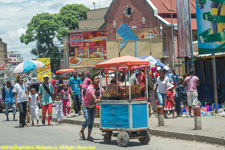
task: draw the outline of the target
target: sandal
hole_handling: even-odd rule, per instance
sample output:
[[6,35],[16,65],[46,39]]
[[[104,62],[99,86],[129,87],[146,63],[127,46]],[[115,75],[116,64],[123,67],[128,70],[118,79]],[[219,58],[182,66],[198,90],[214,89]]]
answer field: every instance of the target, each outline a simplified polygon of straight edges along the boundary
[[84,133],[80,132],[79,131],[79,135],[81,139],[85,140],[85,136]]
[[94,138],[92,137],[88,137],[87,140],[90,141],[94,142]]

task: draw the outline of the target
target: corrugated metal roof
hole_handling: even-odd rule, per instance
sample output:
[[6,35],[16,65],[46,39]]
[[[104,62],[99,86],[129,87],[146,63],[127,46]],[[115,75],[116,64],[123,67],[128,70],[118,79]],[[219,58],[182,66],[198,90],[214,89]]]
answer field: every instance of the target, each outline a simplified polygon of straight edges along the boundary
[[[171,12],[171,0],[150,0],[155,6],[158,10],[158,14],[161,15],[170,14]],[[190,6],[191,8],[191,14],[196,14],[196,7],[195,0],[190,0],[191,4]],[[173,13],[176,14],[176,0],[172,0],[172,5]]]
[[[192,30],[197,31],[197,22],[195,18],[193,18],[192,20],[191,18],[192,26]],[[171,18],[162,18],[165,19],[167,22],[171,23]],[[177,24],[177,18],[173,18],[173,24]]]
[[6,64],[0,64],[0,70],[2,70],[6,69]]

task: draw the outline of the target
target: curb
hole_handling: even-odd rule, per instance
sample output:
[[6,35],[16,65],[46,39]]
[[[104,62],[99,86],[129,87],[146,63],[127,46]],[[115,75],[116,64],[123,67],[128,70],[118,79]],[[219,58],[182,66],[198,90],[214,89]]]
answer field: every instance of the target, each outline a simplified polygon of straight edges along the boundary
[[[158,136],[169,137],[184,140],[192,141],[205,142],[213,144],[225,145],[225,139],[221,138],[211,137],[199,135],[182,133],[176,132],[164,131],[152,129],[150,129],[150,134],[153,135]],[[81,124],[85,121],[71,120],[67,119],[63,119],[63,123],[79,125],[83,125]],[[100,125],[100,123],[94,123],[94,127],[99,127]],[[57,118],[52,118],[52,121],[57,122]]]

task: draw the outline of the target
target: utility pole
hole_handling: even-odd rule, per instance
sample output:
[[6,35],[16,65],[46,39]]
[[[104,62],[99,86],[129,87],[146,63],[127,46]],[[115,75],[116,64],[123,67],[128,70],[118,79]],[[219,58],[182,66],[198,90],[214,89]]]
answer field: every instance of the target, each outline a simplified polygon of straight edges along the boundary
[[216,71],[216,66],[215,53],[213,53],[212,56],[212,63],[213,77],[213,81],[214,85],[213,83],[214,87],[214,95],[215,109],[215,113],[218,114],[218,99],[217,86]]
[[172,67],[174,71],[175,69],[175,59],[174,56],[175,58],[174,53],[174,43],[173,30],[174,30],[173,23],[173,11],[172,4],[172,0],[171,1],[171,34],[172,38],[171,36],[172,44]]
[[192,30],[191,14],[190,1],[191,0],[188,0],[188,8],[189,16],[189,20],[190,24],[189,22],[190,35],[190,39],[191,53],[191,64],[192,62],[191,67],[193,68],[194,57],[193,54],[193,43]]

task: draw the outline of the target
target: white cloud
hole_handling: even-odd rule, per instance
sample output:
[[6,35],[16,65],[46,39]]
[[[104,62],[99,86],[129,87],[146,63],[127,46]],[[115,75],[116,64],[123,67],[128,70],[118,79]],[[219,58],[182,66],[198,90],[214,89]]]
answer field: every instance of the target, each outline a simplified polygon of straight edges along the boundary
[[[20,51],[21,54],[24,59],[24,60],[28,60],[36,57],[30,54],[30,50],[34,47],[35,47],[35,43],[30,43],[32,44],[26,45],[20,42],[20,36],[25,32],[27,28],[27,24],[28,24],[34,15],[45,12],[54,13],[58,13],[61,7],[65,6],[67,4],[71,4],[75,3],[79,4],[83,4],[91,9],[94,9],[93,2],[94,1],[96,2],[96,6],[98,9],[99,4],[99,0],[6,0],[0,0],[0,36],[3,40],[3,42],[7,43],[8,51]],[[112,0],[100,0],[101,4],[101,7],[108,7],[110,4]]]

